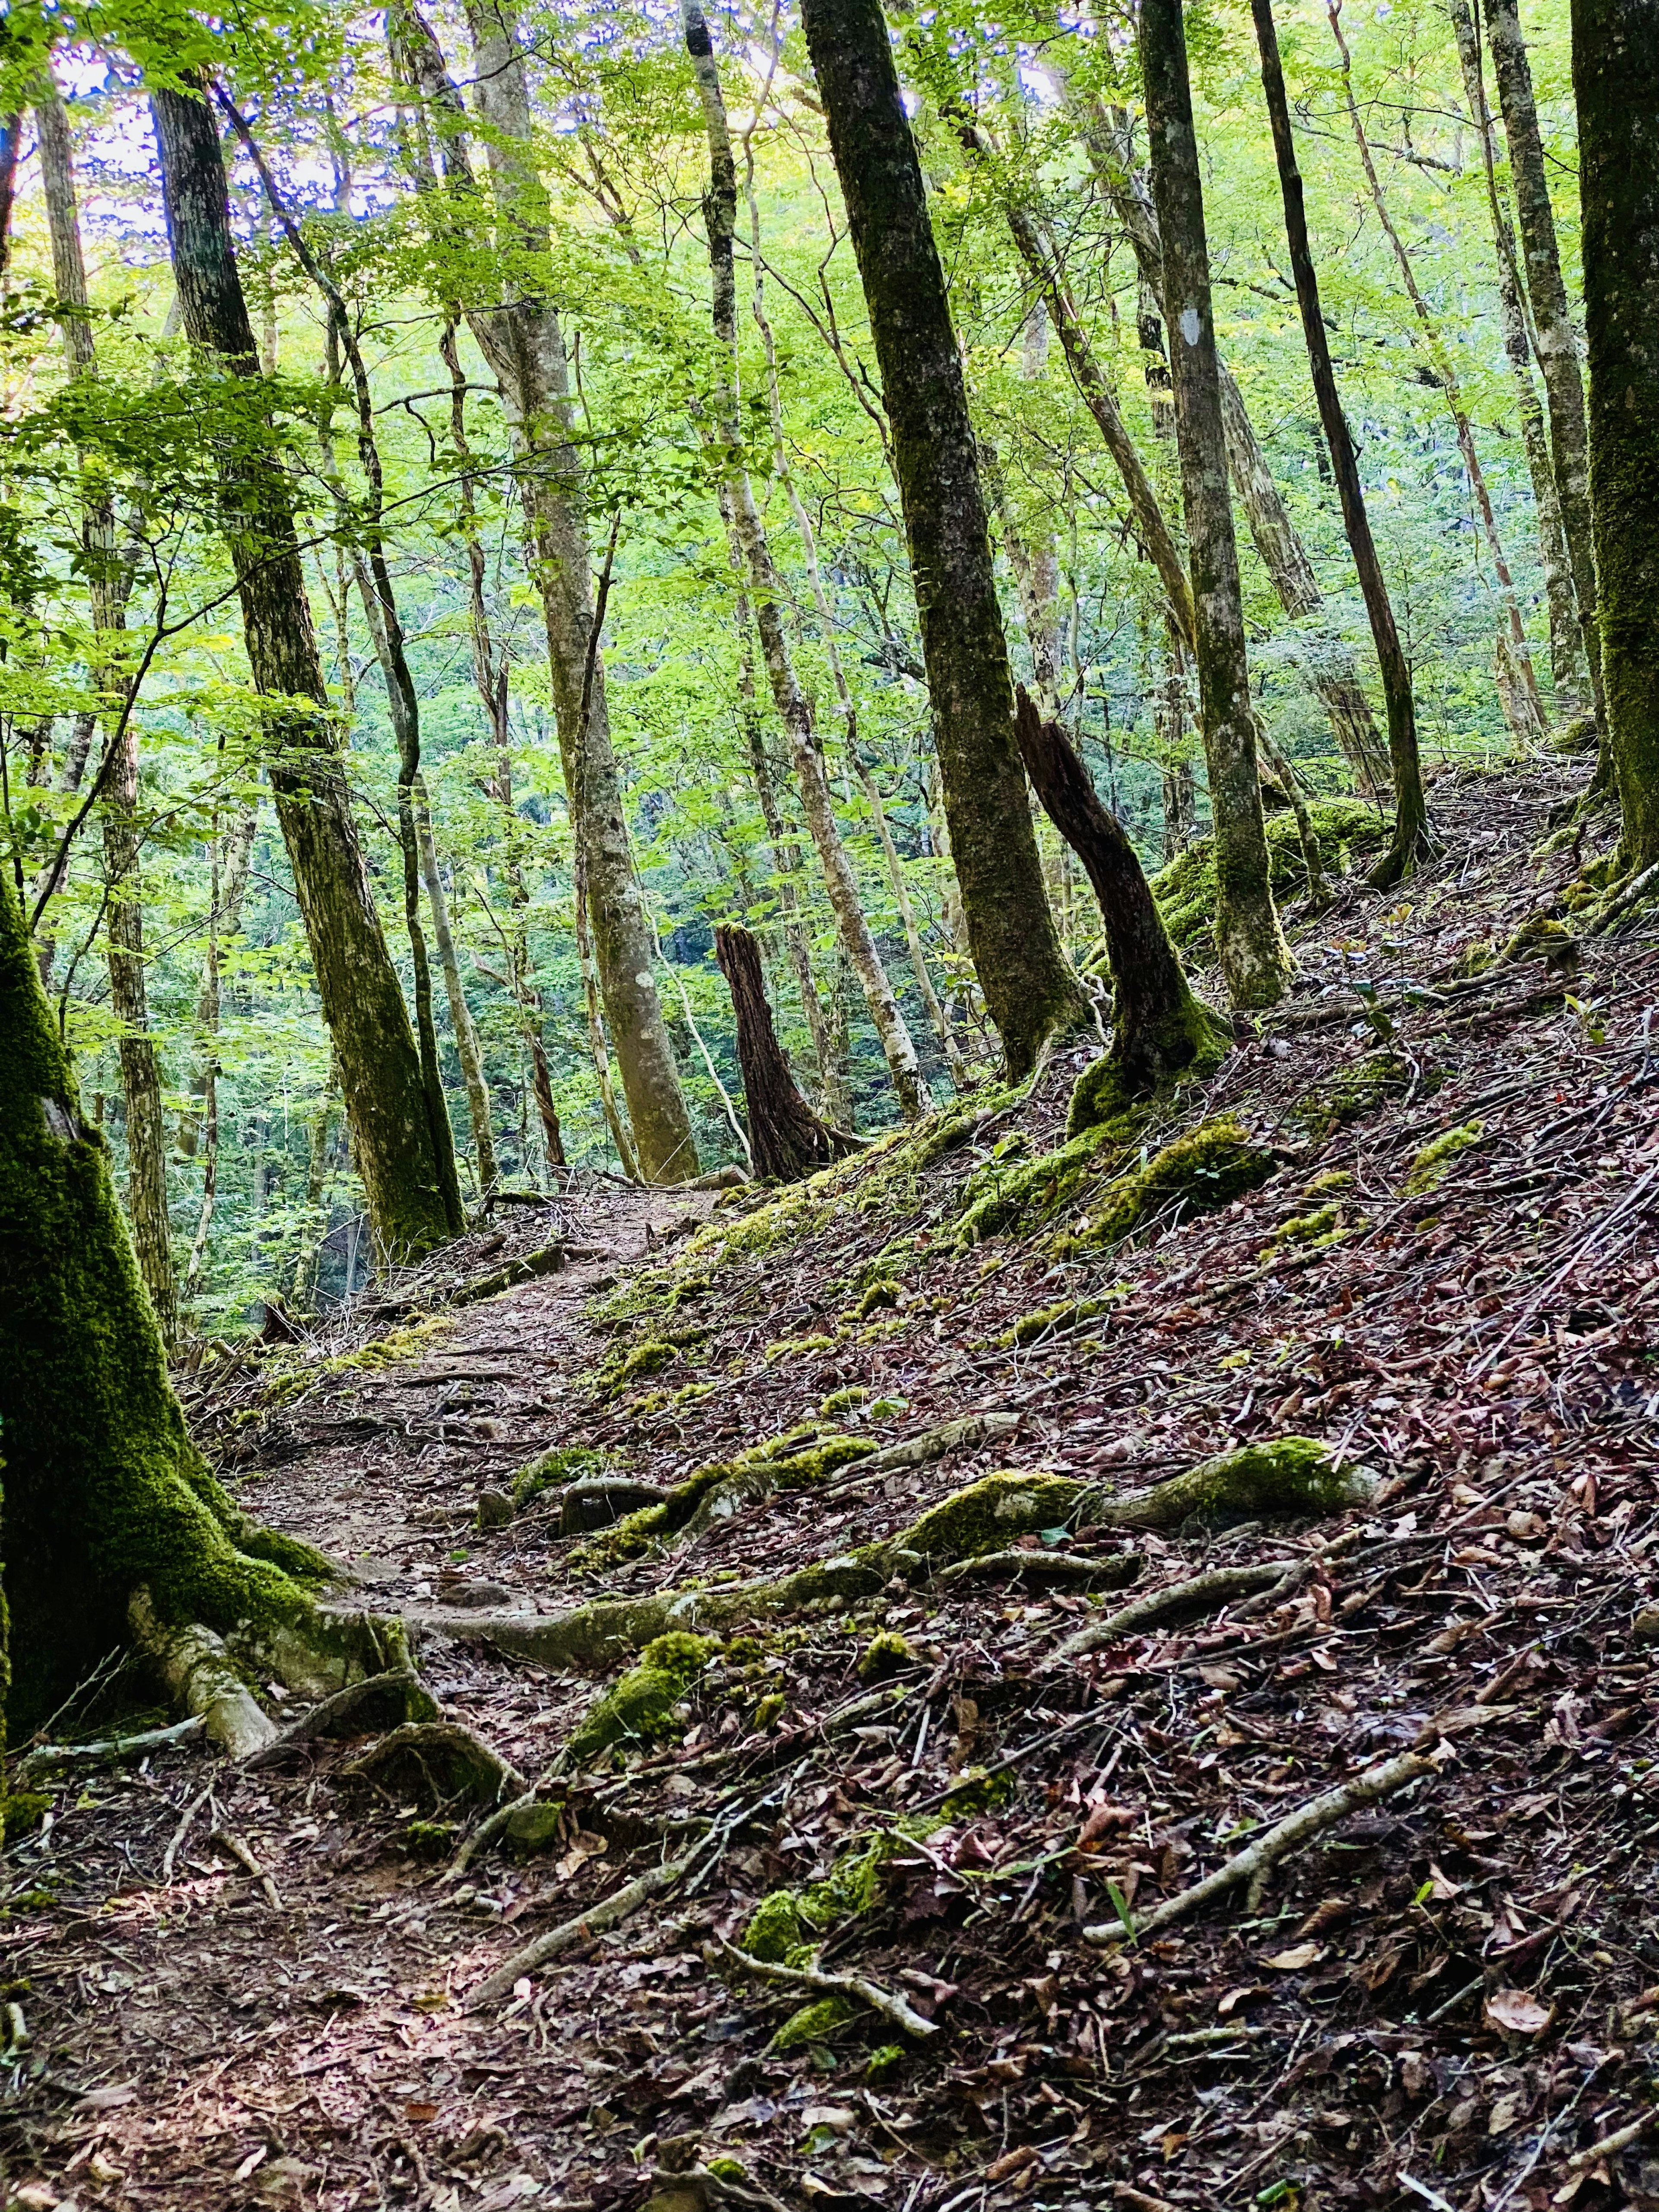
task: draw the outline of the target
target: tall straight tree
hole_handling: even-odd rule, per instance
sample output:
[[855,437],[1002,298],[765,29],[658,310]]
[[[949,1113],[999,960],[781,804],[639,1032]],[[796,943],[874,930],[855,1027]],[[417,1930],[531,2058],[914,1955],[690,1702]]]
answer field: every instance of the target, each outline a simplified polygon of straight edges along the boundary
[[1014,696],[964,380],[915,143],[902,102],[886,23],[878,0],[804,0],[803,21],[853,237],[882,379],[913,574],[951,842],[973,960],[1012,1074],[1029,1072],[1047,1037],[1088,1016],[1088,1002],[1064,955],[1048,906],[1013,729]]
[[[388,1255],[415,1253],[442,1242],[450,1232],[418,1055],[406,1007],[373,900],[354,819],[301,567],[288,485],[278,465],[254,437],[235,436],[227,445],[224,529],[237,578],[249,662],[258,690],[275,700],[265,723],[266,761],[324,1008],[337,1052],[356,1158],[376,1235]],[[262,374],[230,234],[227,173],[211,110],[202,91],[157,89],[151,100],[175,279],[190,343],[254,387]],[[256,395],[249,415],[264,413]]]
[[1291,259],[1320,418],[1336,481],[1344,522],[1378,656],[1387,707],[1391,769],[1395,799],[1395,826],[1390,848],[1371,874],[1377,885],[1398,884],[1431,848],[1417,737],[1412,679],[1370,530],[1354,446],[1338,392],[1320,298],[1271,0],[1251,0],[1281,188]]
[[1269,1006],[1282,995],[1291,961],[1273,899],[1261,800],[1212,305],[1206,228],[1181,0],[1143,0],[1139,31],[1152,161],[1152,186],[1163,245],[1164,301],[1169,327],[1177,437],[1191,564],[1201,726],[1213,819],[1217,872],[1217,945],[1230,993],[1239,1006]]
[[1589,377],[1589,455],[1608,737],[1623,812],[1622,859],[1633,869],[1659,863],[1659,12],[1650,0],[1571,0],[1573,75],[1578,115],[1585,307]]
[[1597,573],[1590,501],[1585,404],[1577,347],[1563,275],[1529,65],[1515,0],[1486,0],[1488,34],[1515,190],[1526,283],[1550,423],[1552,453],[1598,720],[1604,708],[1601,641],[1596,624]]
[[[167,1216],[165,1131],[160,1069],[149,1023],[146,984],[137,822],[138,760],[137,720],[112,711],[106,717],[113,757],[107,766],[102,808],[103,842],[109,894],[107,931],[111,1005],[121,1025],[118,1050],[125,1106],[128,1163],[127,1206],[141,1273],[166,1347],[174,1349],[178,1330],[178,1300]],[[93,382],[99,373],[80,228],[69,116],[55,81],[48,76],[35,106],[38,143],[57,296],[64,312],[63,327],[70,377],[76,383]],[[117,545],[115,511],[107,493],[94,484],[82,509],[82,546],[99,664],[90,672],[95,690],[114,698],[121,683],[119,635],[124,628],[130,577]]]
[[[550,276],[550,209],[535,161],[528,74],[514,10],[492,0],[472,0],[466,11],[474,51],[475,100],[484,133],[495,215],[496,269],[469,287],[467,320],[500,388],[520,465],[529,566],[542,602],[557,732],[574,840],[580,845],[600,988],[642,1173],[650,1182],[683,1182],[697,1173],[696,1151],[655,979],[653,938],[628,837],[621,774],[611,734],[604,658],[597,654],[586,681],[595,603],[587,528],[587,474],[575,436],[569,364],[560,316],[545,293]],[[483,210],[473,182],[462,109],[431,28],[410,9],[402,13],[398,40],[438,129],[463,257],[476,265]]]
[[703,202],[712,280],[713,322],[718,344],[713,432],[732,532],[751,585],[753,617],[775,707],[785,730],[806,817],[818,856],[840,939],[863,991],[902,1112],[908,1120],[918,1118],[925,1106],[915,1050],[861,904],[857,881],[834,814],[828,775],[810,702],[799,678],[784,623],[784,595],[744,454],[738,372],[734,243],[737,201],[736,168],[716,56],[700,0],[681,0],[684,40],[702,106],[710,155],[710,183]]

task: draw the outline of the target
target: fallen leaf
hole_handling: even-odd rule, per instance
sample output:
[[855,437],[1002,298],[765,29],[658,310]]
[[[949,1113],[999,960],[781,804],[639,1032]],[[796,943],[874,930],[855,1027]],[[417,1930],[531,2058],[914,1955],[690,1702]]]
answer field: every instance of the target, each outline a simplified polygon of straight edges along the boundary
[[1543,2006],[1532,1994],[1511,1988],[1503,1988],[1489,1994],[1484,2001],[1483,2014],[1488,2024],[1507,2033],[1530,2036],[1540,2033],[1553,2021],[1554,2008]]
[[990,2182],[1000,2182],[1022,2171],[1037,2160],[1038,2153],[1032,2146],[1026,2145],[1004,2154],[985,2168],[982,2179]]
[[1263,1962],[1267,1967],[1282,1971],[1297,1971],[1304,1969],[1322,1960],[1327,1955],[1327,1947],[1312,1942],[1303,1943],[1268,1957]]
[[135,2085],[128,2084],[112,2085],[90,2091],[76,2100],[76,2110],[87,2112],[100,2112],[115,2109],[136,2101],[139,2094]]
[[1272,1995],[1271,1989],[1261,1984],[1240,1984],[1225,1991],[1217,2004],[1218,2016],[1226,2019],[1242,2004],[1250,1998]]

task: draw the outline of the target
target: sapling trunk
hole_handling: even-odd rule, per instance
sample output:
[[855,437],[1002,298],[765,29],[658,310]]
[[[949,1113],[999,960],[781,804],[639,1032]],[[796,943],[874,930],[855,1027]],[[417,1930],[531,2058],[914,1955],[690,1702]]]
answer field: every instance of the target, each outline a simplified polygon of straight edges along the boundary
[[731,989],[737,1032],[737,1048],[747,1108],[748,1139],[756,1175],[783,1182],[800,1180],[855,1149],[844,1135],[820,1120],[799,1093],[776,1035],[766,995],[758,944],[750,933],[737,926],[721,926],[715,932],[715,957]]

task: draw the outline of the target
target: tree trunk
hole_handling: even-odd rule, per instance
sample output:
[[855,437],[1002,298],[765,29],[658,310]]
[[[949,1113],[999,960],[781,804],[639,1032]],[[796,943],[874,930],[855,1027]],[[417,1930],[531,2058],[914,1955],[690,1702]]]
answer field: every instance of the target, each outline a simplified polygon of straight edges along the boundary
[[[1322,596],[1310,560],[1285,506],[1235,378],[1218,359],[1223,422],[1230,467],[1255,547],[1285,614],[1315,629],[1305,657],[1308,676],[1325,709],[1339,748],[1363,791],[1381,789],[1387,775],[1386,758],[1351,650],[1328,624]],[[1168,324],[1163,252],[1158,212],[1146,185],[1133,168],[1127,120],[1074,103],[1096,177],[1125,225],[1150,301]]]
[[1509,649],[1525,703],[1525,714],[1510,717],[1516,741],[1525,747],[1544,736],[1545,721],[1525,630],[1470,420],[1454,368],[1430,305],[1417,280],[1410,256],[1392,219],[1352,88],[1351,58],[1340,21],[1340,0],[1328,8],[1328,18],[1340,52],[1345,104],[1374,210],[1392,250],[1420,326],[1433,374],[1445,398],[1498,581],[1500,602],[1509,632]]
[[191,1442],[167,1377],[162,1343],[113,1194],[106,1147],[80,1118],[76,1093],[36,970],[10,877],[0,871],[0,1410],[7,1459],[5,1594],[10,1618],[12,1672],[6,1716],[13,1741],[38,1723],[128,1632],[128,1603],[146,1586],[159,1620],[228,1630],[242,1621],[301,1623],[311,1606],[295,1575],[319,1577],[326,1564],[304,1546],[251,1526],[211,1476]]
[[[259,449],[227,451],[225,533],[238,583],[250,666],[258,691],[283,702],[265,720],[267,763],[326,1021],[338,1051],[356,1158],[377,1238],[389,1256],[419,1252],[443,1241],[450,1232],[415,1038],[374,902],[353,818],[305,590],[287,486],[277,465]],[[151,99],[174,269],[190,342],[224,360],[234,375],[258,379],[257,352],[232,246],[226,176],[217,134],[205,99],[191,93],[158,89]]]
[[[1218,1059],[1231,1038],[1191,990],[1134,849],[1120,823],[1100,801],[1085,768],[1058,723],[1044,720],[1023,689],[1018,695],[1015,727],[1024,763],[1042,805],[1083,864],[1100,905],[1115,994],[1114,1025],[1109,1056],[1122,1103],[1144,1098],[1202,1058]],[[1109,1118],[1110,1105],[1103,1105],[1097,1118]]]
[[1554,471],[1598,723],[1604,720],[1601,635],[1598,628],[1596,544],[1592,517],[1584,395],[1577,349],[1562,270],[1528,56],[1519,25],[1516,0],[1486,0],[1488,36],[1508,145],[1523,252],[1526,282],[1549,416]]
[[445,984],[453,1030],[467,1095],[478,1171],[480,1197],[486,1197],[495,1188],[499,1175],[493,1136],[490,1099],[480,1036],[465,994],[441,865],[432,828],[430,807],[423,777],[416,775],[411,793],[421,862]]
[[1195,656],[1217,858],[1217,942],[1222,966],[1235,1005],[1254,1007],[1273,1004],[1282,995],[1291,963],[1273,901],[1259,777],[1210,290],[1207,246],[1180,0],[1143,0],[1139,32],[1152,157],[1152,187],[1163,244],[1164,293],[1195,614]]
[[[1337,484],[1344,524],[1370,621],[1387,701],[1391,771],[1395,799],[1395,826],[1389,850],[1371,873],[1377,885],[1397,884],[1432,851],[1417,739],[1412,679],[1370,530],[1355,449],[1340,400],[1320,300],[1271,0],[1252,0],[1263,81],[1278,164],[1291,259],[1320,418]],[[1317,869],[1316,845],[1310,866]]]
[[854,872],[836,822],[825,764],[811,707],[798,677],[783,623],[783,593],[743,453],[738,378],[734,254],[737,190],[735,166],[717,64],[700,0],[681,0],[684,40],[700,94],[709,149],[711,179],[703,203],[711,272],[714,330],[720,347],[713,432],[731,520],[753,592],[753,612],[774,702],[786,732],[805,811],[841,938],[865,995],[903,1118],[915,1121],[924,1109],[924,1098],[915,1051],[863,909]]
[[1621,858],[1635,870],[1659,862],[1659,501],[1653,489],[1659,479],[1659,15],[1648,0],[1572,0],[1573,75],[1578,115],[1585,306],[1589,376],[1589,451],[1608,739],[1623,811]]
[[1088,1001],[1063,954],[1048,906],[1012,730],[1012,685],[962,369],[913,134],[902,105],[886,24],[878,0],[804,0],[803,18],[869,312],[885,398],[912,568],[952,849],[975,965],[1012,1074],[1031,1070],[1047,1038],[1088,1017]]
[[[116,751],[105,783],[101,814],[108,896],[107,946],[112,1010],[120,1025],[118,1050],[125,1103],[129,1174],[126,1201],[141,1272],[167,1352],[177,1347],[179,1313],[167,1213],[165,1130],[160,1072],[148,1016],[137,807],[138,766],[137,722],[115,709],[106,715],[107,742]],[[80,230],[69,115],[48,68],[35,115],[56,292],[64,309],[64,335],[70,381],[94,381],[98,371]],[[94,684],[114,700],[122,684],[117,640],[124,627],[127,586],[118,549],[114,507],[106,491],[94,491],[82,510],[82,544],[94,640]]]
[[716,960],[730,987],[735,1017],[738,1054],[747,1107],[748,1138],[755,1174],[763,1179],[782,1182],[799,1181],[856,1150],[854,1143],[817,1117],[799,1092],[775,1033],[766,995],[758,943],[750,933],[737,926],[720,926],[715,931]]
[[[473,0],[466,13],[474,46],[476,95],[487,139],[500,253],[514,296],[502,307],[467,306],[468,321],[500,387],[521,474],[530,568],[542,600],[554,706],[574,838],[581,845],[602,996],[642,1170],[650,1182],[683,1182],[698,1171],[695,1145],[653,969],[651,931],[629,842],[620,769],[611,738],[603,658],[596,663],[585,737],[579,731],[594,599],[586,517],[586,473],[574,433],[567,352],[557,313],[546,300],[520,289],[526,271],[549,271],[551,239],[547,198],[533,167],[532,118],[524,54],[509,11],[492,0]],[[447,158],[458,203],[472,198],[464,143],[448,122]],[[445,72],[434,40],[410,10],[428,94]]]

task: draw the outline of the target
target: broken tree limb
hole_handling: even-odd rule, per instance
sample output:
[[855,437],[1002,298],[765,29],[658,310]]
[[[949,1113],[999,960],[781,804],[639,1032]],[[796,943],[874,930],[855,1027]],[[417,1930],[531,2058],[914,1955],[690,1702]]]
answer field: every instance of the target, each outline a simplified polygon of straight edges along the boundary
[[760,1960],[724,1940],[717,1939],[720,1956],[760,1979],[813,1992],[819,1996],[840,1996],[862,2002],[914,2037],[922,2040],[939,2033],[938,2024],[923,2017],[898,1996],[884,1990],[862,1976],[828,1973],[814,1969],[793,1967]]
[[1168,1584],[1082,1626],[1056,1649],[1051,1664],[1069,1661],[1125,1636],[1186,1613],[1210,1612],[1232,1597],[1269,1589],[1282,1580],[1288,1568],[1301,1566],[1301,1561],[1276,1560],[1209,1571],[1183,1582]]
[[381,1692],[396,1688],[419,1689],[418,1677],[410,1670],[398,1668],[349,1684],[319,1702],[244,1762],[253,1769],[276,1764],[291,1749],[321,1735]]
[[516,1981],[586,1937],[603,1932],[631,1916],[647,1900],[678,1881],[691,1863],[689,1856],[653,1868],[578,1916],[546,1932],[525,1947],[468,1995],[467,2010],[478,2012],[510,1993]]
[[1134,1921],[1131,1928],[1118,1921],[1086,1926],[1082,1931],[1085,1941],[1097,1947],[1112,1947],[1158,1932],[1235,1887],[1255,1882],[1281,1860],[1357,1810],[1435,1771],[1431,1759],[1409,1751],[1363,1771],[1346,1783],[1311,1799],[1256,1838],[1209,1875]]
[[204,1722],[198,1714],[171,1725],[132,1735],[82,1743],[39,1745],[18,1757],[10,1771],[19,1780],[62,1766],[108,1760],[116,1761],[189,1741],[204,1732]]
[[199,1624],[166,1627],[157,1620],[147,1588],[135,1589],[129,1602],[129,1620],[137,1644],[157,1671],[169,1692],[186,1712],[203,1720],[206,1734],[233,1759],[245,1759],[275,1741],[279,1732],[256,1701],[234,1665],[222,1638]]
[[272,1877],[256,1856],[244,1838],[220,1826],[212,1832],[210,1840],[239,1864],[258,1883],[273,1911],[283,1910],[282,1899]]

